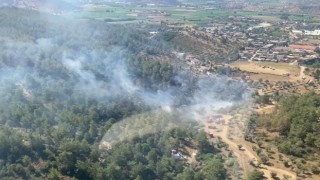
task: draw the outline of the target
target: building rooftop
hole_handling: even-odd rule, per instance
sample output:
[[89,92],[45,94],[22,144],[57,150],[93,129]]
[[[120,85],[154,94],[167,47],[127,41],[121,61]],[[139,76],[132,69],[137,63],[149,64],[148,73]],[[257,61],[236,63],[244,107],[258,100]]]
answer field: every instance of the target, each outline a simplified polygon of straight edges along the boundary
[[320,36],[320,30],[308,31],[307,30],[303,33],[306,35],[315,36]]

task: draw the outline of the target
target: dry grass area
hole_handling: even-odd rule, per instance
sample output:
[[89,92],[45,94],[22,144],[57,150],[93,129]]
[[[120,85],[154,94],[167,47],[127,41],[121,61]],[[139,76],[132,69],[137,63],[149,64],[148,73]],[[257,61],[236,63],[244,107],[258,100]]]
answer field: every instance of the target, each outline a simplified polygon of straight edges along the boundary
[[273,75],[282,76],[285,74],[290,74],[290,76],[299,76],[300,72],[300,69],[298,65],[293,65],[286,63],[263,62],[257,62],[239,61],[231,64],[230,65],[231,67],[238,68],[243,71],[245,71],[255,73],[268,74]]
[[260,81],[258,80],[263,79],[264,81],[267,80],[270,82],[285,81],[291,81],[291,78],[289,77],[277,75],[267,74],[252,74],[249,76],[251,80],[256,81]]
[[239,62],[240,61],[230,64],[230,66],[234,68],[238,68],[242,71],[248,72],[250,73],[249,78],[254,81],[257,81],[261,79],[271,81],[269,82],[286,81],[295,81],[299,79],[299,76],[301,72],[300,68],[298,65],[294,65],[286,63],[263,62],[253,62],[243,61]]
[[275,105],[267,105],[262,107],[261,107],[257,109],[256,108],[256,112],[258,112],[260,114],[265,114],[272,113],[273,109],[274,111]]

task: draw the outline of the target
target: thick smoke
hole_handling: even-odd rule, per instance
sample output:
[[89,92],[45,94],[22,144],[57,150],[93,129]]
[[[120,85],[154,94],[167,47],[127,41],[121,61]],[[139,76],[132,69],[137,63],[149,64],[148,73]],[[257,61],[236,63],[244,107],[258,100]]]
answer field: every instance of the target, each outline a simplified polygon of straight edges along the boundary
[[[176,95],[185,91],[184,87],[189,85],[187,84],[183,84],[183,78],[178,75],[176,79],[181,81],[182,86],[178,89],[174,88],[170,88],[162,93],[154,93],[137,89],[138,91],[142,91],[144,93],[134,93],[137,95],[148,105],[153,105],[153,110],[149,112],[132,116],[125,119],[113,125],[105,135],[100,144],[100,148],[110,148],[111,144],[125,140],[129,140],[138,137],[142,137],[146,135],[169,130],[173,128],[199,128],[199,122],[204,121],[207,117],[216,113],[227,112],[232,108],[241,106],[241,105],[250,100],[250,92],[246,84],[240,81],[236,81],[226,77],[209,76],[207,77],[199,78],[193,88],[192,96],[187,97],[187,104],[179,107],[175,106]],[[162,107],[157,109],[154,107]]]
[[[34,54],[37,59],[43,51],[50,52],[57,57],[57,63],[60,69],[65,69],[69,73],[62,78],[69,78],[70,84],[75,91],[86,95],[104,103],[122,97],[134,98],[138,102],[143,105],[148,107],[151,111],[125,118],[112,126],[105,135],[101,142],[101,147],[127,139],[131,139],[135,137],[141,137],[145,135],[168,130],[176,127],[187,128],[194,128],[197,121],[203,120],[208,116],[222,110],[226,111],[234,106],[238,106],[250,99],[250,93],[247,86],[242,82],[233,80],[227,77],[209,76],[199,78],[186,71],[180,72],[173,78],[179,86],[170,86],[166,88],[158,88],[158,90],[151,90],[140,86],[134,82],[133,75],[128,72],[128,61],[124,56],[124,50],[118,47],[115,47],[108,51],[103,52],[96,50],[85,52],[75,52],[71,50],[59,49],[56,43],[52,39],[42,38],[37,40],[35,44],[14,43],[10,41],[6,42],[9,49],[18,47],[25,50],[19,56],[12,59],[19,59],[26,55]],[[34,88],[33,84],[27,76],[31,76],[34,81],[45,82],[46,78],[37,72],[34,72],[23,62],[15,62],[18,68],[2,68],[0,81],[3,92],[8,92],[9,86],[16,86],[30,102],[37,92],[45,91],[46,87],[40,87]],[[46,86],[51,87],[55,86],[55,82],[46,81]],[[183,103],[179,102],[183,96]],[[10,76],[4,76],[4,74],[10,74]]]
[[[240,105],[250,98],[248,88],[244,83],[225,77],[209,76],[200,78],[185,70],[176,73],[175,77],[170,77],[175,81],[173,85],[168,85],[164,87],[153,82],[152,88],[143,86],[138,81],[133,72],[129,70],[130,66],[129,59],[125,55],[128,51],[125,47],[131,43],[127,41],[131,34],[129,33],[114,40],[109,44],[103,42],[112,38],[106,26],[101,27],[95,24],[99,30],[85,26],[85,23],[69,24],[72,28],[64,30],[63,27],[70,27],[65,24],[60,24],[49,18],[47,22],[53,22],[58,24],[50,24],[44,30],[51,31],[36,38],[30,36],[28,41],[14,40],[14,36],[5,37],[5,33],[0,40],[4,52],[11,52],[2,54],[3,61],[6,65],[0,68],[0,80],[1,92],[3,102],[9,101],[13,89],[18,90],[23,97],[29,102],[43,106],[48,109],[51,102],[58,104],[60,100],[65,100],[76,94],[83,94],[105,105],[123,98],[132,99],[135,105],[147,107],[149,111],[144,113],[125,118],[112,126],[102,139],[101,144],[118,142],[125,139],[129,139],[167,130],[176,127],[195,127],[196,122],[204,119],[208,115],[222,111],[226,111],[231,107]],[[132,51],[140,51],[138,43],[142,44],[144,39],[139,37],[140,40],[134,39]],[[144,41],[162,45],[162,42],[154,43],[159,40],[153,40],[148,37]],[[60,30],[68,35],[54,33],[56,28]],[[55,122],[60,119],[52,115]],[[3,106],[1,110],[5,111],[7,107]],[[40,102],[35,102],[41,95]],[[106,36],[110,37],[100,40]],[[62,107],[67,105],[61,103]],[[82,38],[83,37],[94,37],[92,38]],[[117,43],[120,45],[112,45]]]
[[[122,52],[119,48],[115,48],[111,51],[104,54],[103,59],[98,59],[90,60],[83,57],[78,57],[75,59],[70,58],[65,54],[62,62],[65,67],[71,72],[77,76],[77,83],[74,88],[100,100],[104,100],[113,99],[113,97],[124,96],[128,97],[132,97],[141,101],[141,103],[147,105],[151,107],[158,107],[165,108],[169,107],[173,105],[173,89],[169,89],[165,91],[158,90],[157,92],[148,91],[141,87],[135,84],[131,78],[127,68],[126,60],[121,56]],[[101,79],[97,79],[96,75],[91,71],[86,68],[89,63],[95,63],[97,62],[101,62],[97,64],[101,67],[101,74],[104,74],[105,78]]]
[[[209,76],[200,78],[194,77],[196,80],[195,84],[189,78],[192,72],[180,72],[174,78],[179,85],[153,91],[139,86],[133,81],[132,74],[128,73],[127,61],[123,55],[123,51],[119,48],[115,48],[106,52],[91,51],[87,53],[77,53],[64,51],[62,54],[61,63],[75,80],[74,89],[100,101],[108,102],[109,99],[116,99],[117,97],[124,96],[134,98],[142,104],[149,107],[152,111],[129,117],[113,125],[106,134],[101,142],[102,147],[109,144],[136,137],[141,137],[145,135],[168,130],[176,127],[187,128],[195,127],[196,122],[203,120],[208,116],[222,110],[227,111],[232,107],[241,105],[250,99],[250,92],[246,84],[240,81],[233,80],[227,77]],[[47,39],[39,39],[37,44],[41,50],[48,49],[55,46]],[[185,97],[184,104],[178,103],[180,95],[188,92],[189,96]],[[98,78],[96,74],[102,74],[104,78]],[[94,73],[92,67],[98,71]]]

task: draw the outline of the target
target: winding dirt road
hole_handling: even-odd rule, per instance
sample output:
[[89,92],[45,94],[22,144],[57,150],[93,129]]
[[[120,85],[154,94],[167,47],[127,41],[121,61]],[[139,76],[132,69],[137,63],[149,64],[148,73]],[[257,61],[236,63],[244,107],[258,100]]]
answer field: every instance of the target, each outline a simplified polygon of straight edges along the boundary
[[[225,121],[225,125],[223,127],[222,131],[218,132],[215,132],[215,134],[221,137],[222,141],[229,145],[230,150],[232,151],[237,158],[239,164],[242,169],[243,167],[244,174],[244,178],[246,179],[247,178],[249,173],[254,169],[252,165],[250,165],[249,161],[253,161],[254,164],[258,164],[258,159],[259,159],[251,149],[244,143],[234,140],[228,138],[229,122],[232,117],[233,116],[227,115],[224,116]],[[290,177],[290,179],[294,180],[296,179],[296,175],[292,172],[282,169],[261,164],[259,170],[263,171],[264,172],[264,176],[269,179],[272,179],[271,174],[272,172],[276,173],[279,178],[284,178],[282,177],[286,176]],[[238,144],[241,144],[243,147],[240,149],[238,148]]]

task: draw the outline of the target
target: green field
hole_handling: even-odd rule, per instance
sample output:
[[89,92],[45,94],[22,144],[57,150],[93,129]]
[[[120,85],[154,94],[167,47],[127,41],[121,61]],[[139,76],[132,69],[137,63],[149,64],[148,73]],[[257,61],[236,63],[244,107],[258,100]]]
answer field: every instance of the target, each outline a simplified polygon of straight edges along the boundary
[[[144,6],[130,7],[113,3],[109,3],[102,6],[89,7],[91,8],[85,8],[81,11],[72,13],[72,16],[82,18],[90,18],[100,20],[120,21],[129,20],[129,21],[136,20],[155,22],[163,21],[173,23],[183,23],[193,25],[204,25],[208,20],[219,17],[235,16],[239,16],[252,17],[263,20],[263,21],[274,22],[282,21],[284,14],[277,14],[266,12],[238,11],[219,9],[188,8],[170,7]],[[289,14],[285,16],[289,19],[295,21],[303,21],[307,22],[314,23],[318,22],[319,17],[314,16]],[[270,1],[271,2],[265,2],[266,5],[272,6],[274,2]]]

